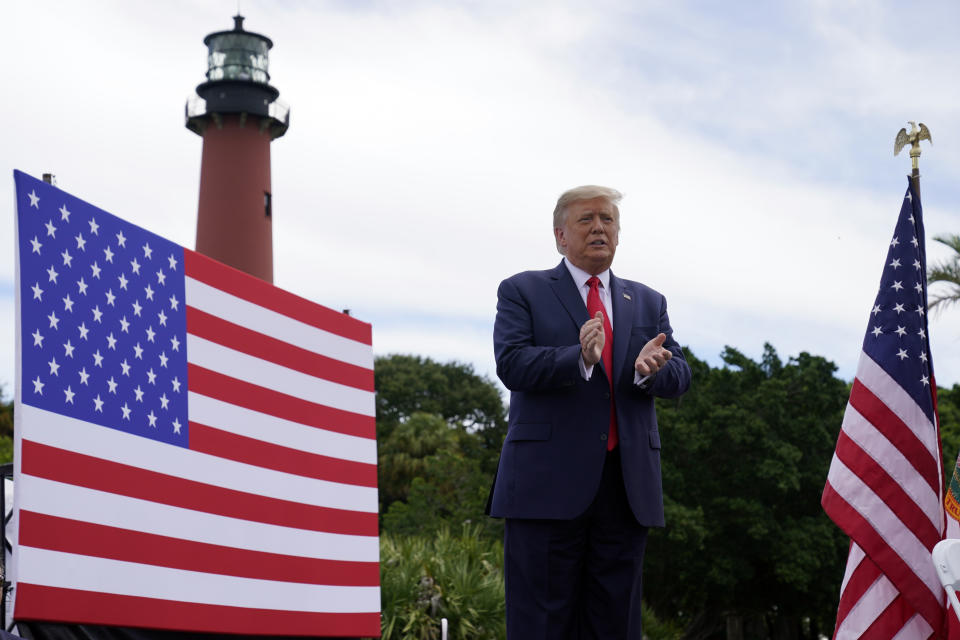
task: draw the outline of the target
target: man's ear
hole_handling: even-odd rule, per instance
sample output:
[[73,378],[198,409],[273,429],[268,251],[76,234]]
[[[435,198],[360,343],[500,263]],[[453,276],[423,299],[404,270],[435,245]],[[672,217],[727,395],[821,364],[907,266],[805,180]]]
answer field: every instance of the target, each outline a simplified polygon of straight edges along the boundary
[[556,227],[554,230],[556,241],[558,246],[565,249],[565,239],[562,227]]

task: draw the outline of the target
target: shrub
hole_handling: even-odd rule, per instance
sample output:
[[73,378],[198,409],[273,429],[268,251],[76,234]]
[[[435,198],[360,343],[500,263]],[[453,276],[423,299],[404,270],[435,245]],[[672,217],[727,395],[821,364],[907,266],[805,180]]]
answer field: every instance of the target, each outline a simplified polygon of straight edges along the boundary
[[382,640],[440,640],[440,618],[448,618],[450,640],[483,639],[501,639],[505,637],[505,613],[501,542],[481,538],[478,526],[464,526],[459,536],[454,536],[446,526],[431,536],[402,536],[386,534],[381,536]]

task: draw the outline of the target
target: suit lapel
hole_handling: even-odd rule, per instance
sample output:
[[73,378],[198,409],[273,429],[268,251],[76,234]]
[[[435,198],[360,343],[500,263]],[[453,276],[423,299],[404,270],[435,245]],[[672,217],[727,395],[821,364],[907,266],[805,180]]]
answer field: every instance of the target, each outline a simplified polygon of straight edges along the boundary
[[574,281],[562,260],[559,265],[550,272],[551,286],[561,303],[568,313],[577,330],[589,319],[586,307]]
[[635,307],[634,295],[626,289],[623,281],[610,272],[611,299],[613,310],[613,369],[617,372],[622,371],[625,365]]

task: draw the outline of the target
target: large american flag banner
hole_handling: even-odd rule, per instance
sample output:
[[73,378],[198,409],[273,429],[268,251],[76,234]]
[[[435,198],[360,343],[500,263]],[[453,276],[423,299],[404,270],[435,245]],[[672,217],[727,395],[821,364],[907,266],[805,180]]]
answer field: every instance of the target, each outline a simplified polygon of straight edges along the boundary
[[15,543],[12,571],[15,619],[243,634],[377,636],[380,629],[378,510],[371,325],[307,301],[166,240],[17,170],[17,386],[15,400]]
[[943,630],[945,597],[929,554],[944,533],[943,481],[933,368],[930,355],[926,316],[926,267],[921,202],[911,183],[907,190],[882,271],[880,287],[870,314],[858,366],[821,502],[829,517],[848,534],[852,542],[842,583],[834,639],[872,638],[925,639]]

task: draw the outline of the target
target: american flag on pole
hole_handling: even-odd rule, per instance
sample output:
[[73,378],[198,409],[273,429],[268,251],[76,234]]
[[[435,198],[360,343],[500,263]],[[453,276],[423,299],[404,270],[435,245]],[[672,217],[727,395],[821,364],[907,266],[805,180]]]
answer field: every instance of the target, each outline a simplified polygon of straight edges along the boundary
[[379,636],[380,629],[378,510],[371,326],[298,297],[172,243],[17,170],[17,386],[15,400],[15,515],[17,523],[12,572],[15,619],[142,627],[188,631],[276,635]]
[[942,633],[946,599],[929,553],[944,534],[943,481],[933,368],[930,356],[926,316],[926,269],[922,215],[919,197],[909,184],[883,267],[879,291],[870,315],[858,366],[821,502],[828,516],[849,535],[851,542],[846,571],[843,578],[834,639],[873,638],[923,639]]

